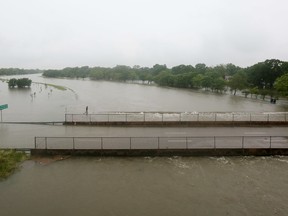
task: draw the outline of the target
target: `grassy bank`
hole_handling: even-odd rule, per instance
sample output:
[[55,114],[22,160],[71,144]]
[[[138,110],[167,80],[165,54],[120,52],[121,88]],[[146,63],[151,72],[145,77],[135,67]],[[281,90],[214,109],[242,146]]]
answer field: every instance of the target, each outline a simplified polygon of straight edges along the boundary
[[19,152],[15,150],[0,150],[0,179],[6,178],[7,177],[18,167],[19,163],[27,159],[27,154],[26,156],[25,152]]

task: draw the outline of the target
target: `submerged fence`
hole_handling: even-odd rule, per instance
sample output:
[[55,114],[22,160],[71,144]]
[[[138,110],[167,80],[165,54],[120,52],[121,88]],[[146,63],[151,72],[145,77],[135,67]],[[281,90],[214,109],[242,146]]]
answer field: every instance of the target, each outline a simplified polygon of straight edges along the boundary
[[140,113],[132,112],[129,113],[116,113],[82,114],[65,114],[65,123],[91,123],[116,122],[123,123],[128,122],[135,123],[148,122],[150,123],[157,122],[218,122],[274,122],[279,123],[288,121],[288,112],[270,113],[245,113],[241,112],[227,113],[210,113],[205,112],[197,113],[171,113],[149,112],[142,112]]
[[148,150],[183,149],[283,149],[288,148],[288,136],[210,136],[206,137],[35,137],[35,149],[40,149],[59,150],[63,149],[68,150]]

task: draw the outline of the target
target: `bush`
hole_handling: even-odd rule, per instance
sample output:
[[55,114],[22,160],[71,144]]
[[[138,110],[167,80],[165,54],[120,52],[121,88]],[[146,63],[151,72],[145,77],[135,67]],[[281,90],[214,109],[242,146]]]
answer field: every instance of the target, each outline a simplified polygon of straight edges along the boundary
[[12,88],[16,87],[17,85],[17,79],[13,78],[14,79],[10,79],[8,82],[8,86]]
[[17,86],[19,88],[30,87],[32,83],[32,80],[31,80],[27,78],[17,79],[13,78],[8,81],[8,86],[11,88],[13,88]]

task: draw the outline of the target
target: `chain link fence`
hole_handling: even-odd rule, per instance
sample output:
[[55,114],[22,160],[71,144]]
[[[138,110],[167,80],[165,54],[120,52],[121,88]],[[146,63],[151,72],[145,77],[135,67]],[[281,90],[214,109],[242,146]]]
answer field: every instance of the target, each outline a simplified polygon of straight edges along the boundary
[[288,136],[209,136],[207,137],[35,137],[35,149],[45,149],[58,150],[62,149],[69,150],[127,150],[148,150],[153,149],[157,150],[172,149],[252,149],[288,148]]
[[151,123],[156,122],[288,122],[288,112],[266,113],[245,113],[241,112],[227,113],[189,113],[171,113],[149,112],[143,112],[141,113],[117,113],[83,114],[65,114],[65,123],[86,123],[109,122],[121,123],[128,122],[140,122],[147,122]]

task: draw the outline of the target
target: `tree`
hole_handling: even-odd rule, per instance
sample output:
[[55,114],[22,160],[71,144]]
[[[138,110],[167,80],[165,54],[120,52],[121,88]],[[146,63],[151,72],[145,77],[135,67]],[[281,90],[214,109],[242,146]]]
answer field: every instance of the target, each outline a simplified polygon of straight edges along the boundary
[[196,76],[192,78],[192,82],[194,87],[197,88],[201,88],[202,86],[202,84],[204,77],[202,74],[197,74]]
[[281,61],[276,59],[273,59],[258,63],[247,69],[249,82],[254,86],[256,86],[260,89],[269,89],[273,88],[273,85],[276,79],[284,74],[284,71],[282,67],[286,66],[287,65],[282,63],[285,63]]
[[277,78],[274,84],[275,89],[281,93],[282,95],[287,96],[288,94],[288,73],[285,74],[281,76],[282,77]]
[[166,64],[162,65],[157,64],[153,66],[152,70],[152,74],[155,76],[158,76],[156,75],[160,74],[160,72],[165,71],[167,70],[167,66],[165,65]]
[[241,68],[237,66],[233,65],[235,64],[230,63],[226,65],[226,70],[227,74],[225,75],[229,75],[232,76],[237,73],[237,72],[241,70]]
[[171,69],[172,70],[172,74],[176,75],[179,74],[186,74],[194,71],[195,70],[193,66],[189,65],[178,65],[180,66],[176,66]]
[[11,88],[13,88],[17,86],[17,79],[13,78],[8,81],[8,86]]
[[18,78],[17,83],[18,88],[30,87],[32,82],[33,81],[27,78],[21,78],[23,79],[19,79]]
[[213,79],[212,76],[206,75],[204,75],[202,81],[202,87],[204,87],[207,91],[208,88],[212,88]]
[[229,86],[231,91],[234,91],[234,93],[232,94],[236,95],[237,90],[242,90],[246,88],[247,88],[248,84],[247,81],[247,77],[245,73],[241,71],[242,72],[237,72],[230,80],[228,83]]
[[212,90],[214,89],[218,92],[220,91],[221,92],[225,89],[226,83],[224,79],[220,77],[214,80],[213,81],[212,86]]
[[174,78],[174,85],[175,87],[184,88],[188,88],[192,87],[193,83],[192,82],[192,76],[193,74],[189,73],[191,74],[187,73],[189,74],[179,74],[175,76],[173,76]]
[[257,99],[260,92],[258,88],[259,87],[255,87],[250,89],[251,97],[251,99],[253,94],[254,94],[256,98]]
[[156,78],[156,83],[162,86],[172,86],[170,87],[174,86],[174,76],[168,71],[162,71]]
[[207,68],[205,64],[203,63],[199,63],[195,65],[196,72],[199,73],[203,73],[201,74],[205,73]]
[[12,88],[16,87],[17,86],[19,88],[30,87],[32,82],[33,81],[27,78],[17,79],[13,78],[8,81],[8,86]]

